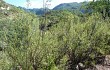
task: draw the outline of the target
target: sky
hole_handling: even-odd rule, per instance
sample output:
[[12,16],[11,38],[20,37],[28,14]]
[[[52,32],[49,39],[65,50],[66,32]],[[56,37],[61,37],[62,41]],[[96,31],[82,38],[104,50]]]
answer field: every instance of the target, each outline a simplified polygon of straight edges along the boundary
[[[50,4],[49,8],[51,9],[60,4],[63,3],[77,2],[80,3],[78,2],[88,1],[86,0],[51,0],[51,3],[48,4]],[[13,5],[17,6],[26,7],[27,5],[25,4],[27,4],[26,0],[3,0],[6,2]],[[30,4],[31,3],[29,7],[30,8],[42,8],[43,6],[43,0],[30,0]],[[92,0],[88,0],[90,1]]]

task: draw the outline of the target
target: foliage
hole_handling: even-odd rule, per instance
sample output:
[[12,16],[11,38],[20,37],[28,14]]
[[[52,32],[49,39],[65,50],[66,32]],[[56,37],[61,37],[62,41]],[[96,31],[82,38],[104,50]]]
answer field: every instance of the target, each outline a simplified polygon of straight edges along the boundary
[[[28,12],[31,12],[37,15],[43,15],[44,13],[44,9],[42,8],[37,8],[29,9],[22,7],[17,7],[24,10]],[[47,9],[45,10],[49,10],[51,9]]]
[[[15,14],[8,16],[7,17],[7,18],[0,19],[0,46],[2,49],[0,52],[1,56],[0,57],[0,69],[5,70],[21,70],[19,69],[26,70],[77,70],[77,66],[78,67],[83,70],[90,67],[94,67],[96,64],[100,64],[103,63],[102,59],[98,58],[104,56],[108,54],[110,54],[110,29],[109,24],[110,26],[110,20],[108,19],[103,20],[100,13],[96,13],[92,14],[87,17],[80,17],[66,10],[64,11],[52,11],[48,12],[43,16],[37,17],[37,16],[30,13],[27,13],[15,7],[12,7],[14,8],[8,11]],[[0,14],[4,15],[3,13]],[[82,64],[83,66],[79,65]]]
[[110,17],[110,7],[109,9],[110,5],[110,1],[108,0],[98,0],[91,2],[88,4],[88,8],[93,9],[94,12],[98,12],[102,13],[103,18],[108,17]]
[[55,10],[65,10],[63,9],[73,10],[78,9],[81,5],[81,3],[74,2],[72,3],[64,3],[57,6],[52,9]]

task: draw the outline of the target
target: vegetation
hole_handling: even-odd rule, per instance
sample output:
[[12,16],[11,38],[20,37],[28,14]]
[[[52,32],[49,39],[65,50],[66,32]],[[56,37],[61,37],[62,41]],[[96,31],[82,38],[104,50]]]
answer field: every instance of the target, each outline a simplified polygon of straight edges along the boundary
[[22,7],[17,7],[24,10],[28,12],[31,12],[37,15],[43,15],[44,13],[44,12],[43,8],[37,8],[29,9]]
[[52,9],[55,10],[66,10],[64,9],[71,10],[75,10],[81,7],[81,3],[74,2],[72,3],[64,3],[57,6]]
[[109,9],[110,5],[110,1],[108,0],[97,0],[94,2],[95,1],[91,2],[88,6],[88,9],[91,9],[95,12],[97,12],[101,13],[104,19],[107,17],[110,17],[110,7]]
[[[88,4],[87,2],[77,3],[78,2],[74,2],[72,3],[66,3],[60,4],[56,6],[52,9],[51,9],[46,8],[45,10],[49,11],[47,10],[52,11],[57,11],[60,10],[58,11],[63,10],[67,10],[76,14],[78,14],[85,13],[85,9],[83,8],[82,7],[83,4],[84,6]],[[44,9],[42,8],[38,8],[28,9],[21,7],[17,7],[24,10],[28,12],[31,12],[37,15],[43,15],[44,13]]]
[[80,16],[73,14],[73,13],[66,10],[58,11],[52,11],[48,12],[43,16],[39,16],[39,17],[31,13],[27,13],[24,11],[12,6],[12,8],[8,11],[9,15],[5,15],[5,14],[0,12],[3,16],[0,20],[0,69],[3,70],[79,70],[77,69],[83,70],[89,68],[94,68],[96,64],[103,64],[103,59],[105,55],[109,55],[110,53],[110,22],[109,17],[105,19],[104,20],[102,14],[96,12],[91,14],[85,17],[86,14],[82,15],[84,16]]

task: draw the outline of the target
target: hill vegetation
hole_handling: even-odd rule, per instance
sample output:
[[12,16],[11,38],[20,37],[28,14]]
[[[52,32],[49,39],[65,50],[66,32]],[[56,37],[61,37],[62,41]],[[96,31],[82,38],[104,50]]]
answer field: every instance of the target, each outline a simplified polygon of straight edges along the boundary
[[44,13],[44,12],[43,8],[37,8],[29,9],[22,7],[17,7],[25,11],[33,13],[37,15],[43,15]]
[[1,7],[5,7],[5,5],[9,6],[10,8],[9,10],[5,10],[1,9],[0,16],[0,65],[0,69],[3,70],[82,70],[91,69],[93,70],[97,68],[95,66],[100,64],[104,64],[104,62],[105,56],[110,54],[110,23],[109,16],[106,16],[106,18],[103,18],[103,14],[99,11],[95,12],[96,10],[91,6],[92,2],[88,4],[88,8],[89,7],[95,11],[92,13],[86,13],[82,15],[77,15],[72,12],[65,10],[50,11],[41,16],[37,16],[34,14],[25,11],[1,1],[2,6],[0,6]]
[[74,2],[72,3],[66,3],[60,4],[57,6],[52,9],[54,10],[66,10],[64,9],[69,10],[75,10],[81,7],[81,3]]
[[[72,2],[74,3],[63,3],[56,6],[52,9],[48,9],[48,8],[45,9],[51,11],[49,10],[53,11],[62,10],[67,10],[72,12],[76,14],[85,13],[85,9],[81,6],[84,6],[89,3],[85,2],[79,3],[76,2]],[[31,12],[38,15],[43,15],[44,13],[44,12],[43,8],[38,8],[28,9],[21,7],[17,7],[19,8],[29,12]]]

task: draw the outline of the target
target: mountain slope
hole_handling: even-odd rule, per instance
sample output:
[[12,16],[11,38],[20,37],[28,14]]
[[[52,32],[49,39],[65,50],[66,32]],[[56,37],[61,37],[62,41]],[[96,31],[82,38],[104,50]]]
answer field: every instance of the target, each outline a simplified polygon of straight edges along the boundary
[[27,12],[31,12],[37,15],[42,15],[44,12],[43,8],[39,8],[27,9],[23,7],[17,7],[24,10]]
[[91,12],[91,10],[88,10],[84,8],[87,7],[88,2],[82,2],[80,3],[74,2],[70,3],[64,3],[60,4],[52,9],[55,10],[67,10],[73,12],[75,14],[82,14]]
[[[52,9],[46,9],[48,10],[52,10],[50,11],[54,10],[58,11],[59,10],[67,10],[71,11],[75,13],[77,12],[78,13],[82,13],[86,11],[83,9],[81,9],[82,5],[86,5],[88,3],[86,2],[81,3],[73,2],[71,3],[63,3],[58,5]],[[31,12],[35,14],[40,15],[44,14],[44,12],[43,8],[38,8],[28,9],[21,7],[17,7],[24,10],[28,12]]]
[[[10,70],[10,66],[12,70],[14,68],[12,67],[11,67],[14,61],[16,63],[16,65],[20,63],[15,61],[18,59],[16,59],[14,60],[15,56],[19,59],[25,60],[26,59],[22,56],[26,56],[24,54],[20,55],[19,56],[19,52],[21,52],[25,50],[19,51],[21,50],[18,50],[18,48],[20,49],[23,47],[20,47],[21,45],[24,46],[24,45],[27,46],[29,39],[28,41],[28,37],[31,33],[31,37],[33,33],[31,32],[34,32],[33,29],[36,31],[39,29],[37,29],[39,25],[38,24],[38,20],[37,16],[31,13],[28,13],[23,10],[20,9],[12,5],[8,4],[1,0],[0,1],[0,70]],[[14,70],[19,70],[17,69],[16,69]],[[25,70],[27,70],[26,68]],[[19,57],[21,58],[18,58]]]
[[[110,55],[110,29],[109,24],[110,26],[110,20],[108,19],[104,20],[102,19],[100,14],[97,13],[83,17],[83,16],[80,17],[67,10],[60,10],[48,12],[44,15],[43,16],[39,16],[39,18],[31,13],[28,13],[14,6],[7,4],[4,2],[2,2],[1,10],[0,14],[3,16],[0,16],[0,70],[98,70],[92,68],[97,68],[97,65],[99,66],[105,63],[105,64],[110,66],[110,61],[106,61],[103,59],[109,60],[110,58],[109,53]],[[99,70],[103,69],[104,70],[102,66]],[[9,5],[6,8],[5,5]],[[10,5],[10,9],[8,8]],[[109,54],[108,55],[108,56],[105,55]],[[93,69],[88,69],[91,68]]]
[[64,9],[69,10],[75,10],[81,7],[81,3],[74,2],[72,3],[66,3],[60,4],[57,6],[52,9],[54,10],[66,10]]

